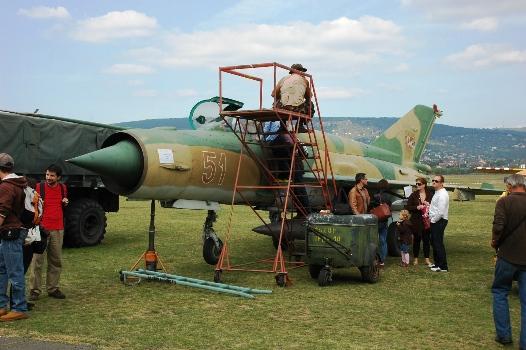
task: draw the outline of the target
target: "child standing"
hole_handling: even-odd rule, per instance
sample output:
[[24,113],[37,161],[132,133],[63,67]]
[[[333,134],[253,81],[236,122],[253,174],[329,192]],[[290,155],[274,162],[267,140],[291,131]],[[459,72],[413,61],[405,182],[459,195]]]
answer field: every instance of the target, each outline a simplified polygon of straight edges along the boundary
[[412,243],[412,231],[410,219],[410,215],[408,210],[400,210],[400,220],[396,224],[396,231],[400,241],[401,261],[400,266],[404,267],[408,267],[410,259],[409,256],[409,247]]

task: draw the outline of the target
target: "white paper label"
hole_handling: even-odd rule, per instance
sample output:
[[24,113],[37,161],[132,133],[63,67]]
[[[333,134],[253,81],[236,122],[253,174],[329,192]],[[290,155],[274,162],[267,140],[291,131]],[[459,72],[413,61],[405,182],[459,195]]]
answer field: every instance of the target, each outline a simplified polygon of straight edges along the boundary
[[158,149],[159,161],[160,164],[173,164],[174,162],[174,158],[173,151],[170,149]]

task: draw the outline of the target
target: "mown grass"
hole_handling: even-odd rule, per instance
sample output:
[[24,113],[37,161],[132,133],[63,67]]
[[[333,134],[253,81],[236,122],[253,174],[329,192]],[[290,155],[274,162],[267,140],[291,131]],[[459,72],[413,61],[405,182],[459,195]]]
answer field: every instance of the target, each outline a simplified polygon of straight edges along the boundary
[[[224,273],[223,278],[226,283],[273,290],[273,294],[251,300],[178,286],[146,281],[136,286],[125,286],[119,281],[118,270],[129,268],[146,247],[149,218],[149,202],[122,202],[121,212],[109,215],[107,237],[99,247],[65,250],[62,289],[67,295],[65,301],[42,297],[28,320],[0,325],[0,335],[25,337],[74,343],[88,343],[104,349],[345,349],[496,349],[491,311],[492,251],[488,244],[495,200],[495,196],[480,196],[473,202],[450,202],[450,222],[445,233],[450,273],[435,274],[422,266],[403,269],[397,266],[398,258],[390,258],[378,284],[372,285],[361,283],[358,269],[337,270],[333,286],[321,288],[310,278],[306,268],[291,271],[292,287],[278,288],[271,274],[240,273]],[[201,257],[201,230],[206,213],[199,211],[158,209],[156,218],[158,251],[170,272],[209,280],[213,278],[213,267],[204,263]],[[256,257],[273,256],[274,250],[270,238],[251,233],[249,229],[258,224],[258,219],[245,208],[236,208],[235,235],[232,240],[232,258],[239,260],[252,260]],[[518,341],[519,304],[515,289],[511,299],[513,330]],[[224,207],[215,226],[219,234],[225,234],[229,207]]]

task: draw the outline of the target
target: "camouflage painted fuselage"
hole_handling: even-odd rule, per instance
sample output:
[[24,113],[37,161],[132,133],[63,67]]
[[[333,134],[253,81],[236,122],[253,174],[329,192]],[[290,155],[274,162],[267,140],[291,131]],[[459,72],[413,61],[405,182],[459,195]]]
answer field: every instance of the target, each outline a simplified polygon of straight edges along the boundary
[[[91,167],[91,169],[100,173],[109,190],[131,198],[167,200],[178,199],[185,199],[231,203],[238,164],[241,155],[241,161],[238,184],[248,186],[263,185],[266,181],[255,160],[246,155],[238,139],[232,132],[208,130],[181,131],[166,129],[137,129],[115,134],[105,142],[102,149],[92,154],[96,158],[104,157],[104,152],[124,142],[131,144],[136,151],[128,151],[118,158],[123,158],[140,155],[136,160],[139,165],[136,170],[116,171],[109,172]],[[396,182],[414,183],[414,178],[425,175],[418,170],[425,170],[426,166],[417,163],[429,135],[434,118],[431,108],[423,106],[416,106],[372,144],[368,145],[338,136],[326,134],[327,145],[332,165],[333,173],[337,181],[351,181],[356,173],[363,172],[371,179],[385,179]],[[243,195],[254,204],[270,205],[274,197],[268,190],[245,190]],[[325,149],[321,133],[316,133],[320,149]],[[252,149],[258,156],[262,157],[262,150],[256,146]],[[74,163],[83,166],[81,158],[86,156],[75,158]],[[306,134],[299,134],[298,138],[306,141]],[[235,202],[242,200],[238,195]],[[316,204],[316,197],[311,201]],[[124,186],[124,179],[128,180]]]

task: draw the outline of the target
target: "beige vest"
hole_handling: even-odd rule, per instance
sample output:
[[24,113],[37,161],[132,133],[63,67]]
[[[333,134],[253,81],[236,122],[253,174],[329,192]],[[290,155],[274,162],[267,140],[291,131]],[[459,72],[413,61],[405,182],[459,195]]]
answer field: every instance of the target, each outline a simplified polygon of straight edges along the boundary
[[291,74],[291,75],[282,79],[282,84],[280,89],[280,93],[281,97],[280,100],[283,105],[294,106],[299,106],[304,102],[304,98],[307,87],[307,83],[306,79],[302,76],[298,74]]

